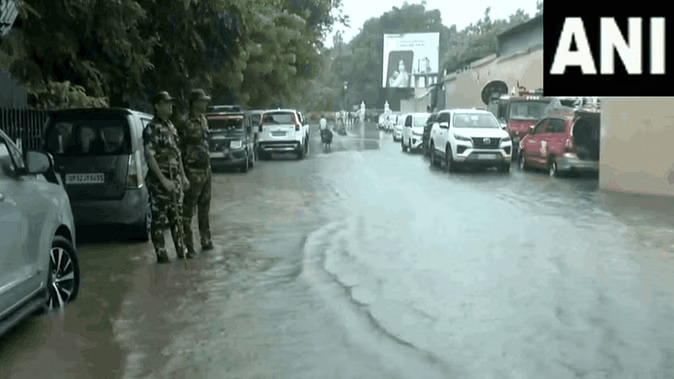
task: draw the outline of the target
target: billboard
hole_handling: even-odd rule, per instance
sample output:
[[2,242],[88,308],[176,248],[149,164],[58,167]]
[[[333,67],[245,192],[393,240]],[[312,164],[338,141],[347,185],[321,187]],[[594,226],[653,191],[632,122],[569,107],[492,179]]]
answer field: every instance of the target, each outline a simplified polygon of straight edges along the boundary
[[384,42],[382,74],[382,88],[424,88],[436,82],[439,71],[439,33],[410,33],[406,34],[384,34]]

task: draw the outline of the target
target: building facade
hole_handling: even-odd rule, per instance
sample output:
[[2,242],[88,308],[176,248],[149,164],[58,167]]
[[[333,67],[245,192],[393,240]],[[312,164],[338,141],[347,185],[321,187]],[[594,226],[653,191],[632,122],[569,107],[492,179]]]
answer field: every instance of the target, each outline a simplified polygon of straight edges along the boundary
[[506,83],[510,89],[515,88],[519,85],[530,89],[543,88],[543,20],[542,16],[538,16],[507,31],[497,37],[498,43],[497,53],[471,63],[467,68],[459,72],[449,74],[443,79],[445,89],[444,108],[469,107],[486,107],[481,97],[482,89],[489,83],[493,81],[501,81]]
[[627,193],[666,196],[674,196],[674,150],[671,145],[674,140],[674,98],[611,98],[602,100],[601,138],[599,180],[599,187],[605,190]]

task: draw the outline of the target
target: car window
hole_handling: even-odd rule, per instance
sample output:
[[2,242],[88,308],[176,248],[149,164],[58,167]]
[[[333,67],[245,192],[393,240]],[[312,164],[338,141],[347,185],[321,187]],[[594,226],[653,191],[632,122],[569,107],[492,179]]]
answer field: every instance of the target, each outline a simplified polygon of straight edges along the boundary
[[564,120],[557,118],[551,118],[553,119],[549,119],[547,126],[545,130],[546,133],[565,133],[566,131],[566,123]]
[[438,115],[437,122],[440,123],[449,123],[449,113],[442,113]]
[[142,125],[143,131],[151,121],[150,119],[142,118],[141,119]]
[[48,124],[46,137],[47,151],[54,155],[73,156],[129,154],[131,149],[131,141],[130,130],[126,119],[104,119],[88,120],[74,120],[52,121]]
[[275,112],[273,113],[268,113],[264,115],[264,124],[294,124],[294,114],[287,112]]
[[10,144],[6,142],[5,138],[0,137],[0,170],[4,173],[14,173],[18,167],[18,169],[22,169],[25,167],[23,161],[20,151]]
[[405,121],[405,126],[408,127],[412,126],[412,116],[407,116],[406,120]]
[[539,121],[535,126],[532,134],[534,135],[543,133],[547,122],[547,119],[542,119],[544,120]]
[[9,150],[3,139],[0,139],[0,167],[2,167],[3,171],[7,169],[13,170],[13,163],[10,155]]

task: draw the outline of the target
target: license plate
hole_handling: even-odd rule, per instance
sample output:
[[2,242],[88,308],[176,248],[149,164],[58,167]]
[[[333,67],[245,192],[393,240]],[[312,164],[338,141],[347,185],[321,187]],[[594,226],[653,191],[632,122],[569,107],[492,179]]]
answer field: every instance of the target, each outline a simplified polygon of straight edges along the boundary
[[91,173],[87,174],[66,174],[66,184],[102,184],[105,182],[103,173]]
[[478,159],[487,160],[492,160],[497,159],[498,155],[494,154],[482,154],[478,156]]
[[286,133],[282,131],[279,131],[275,132],[271,132],[272,136],[285,136]]

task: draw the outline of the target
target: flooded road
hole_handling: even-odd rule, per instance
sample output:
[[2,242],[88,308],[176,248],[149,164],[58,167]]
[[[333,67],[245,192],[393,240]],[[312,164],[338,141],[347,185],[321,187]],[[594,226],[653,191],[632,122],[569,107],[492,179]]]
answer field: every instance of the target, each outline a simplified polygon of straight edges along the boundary
[[543,173],[470,172],[451,174],[432,168],[420,154],[402,153],[399,145],[369,124],[355,126],[348,136],[335,135],[331,152],[322,152],[315,128],[309,158],[259,161],[249,174],[217,173],[213,181],[212,226],[216,249],[194,260],[155,265],[151,244],[110,241],[79,241],[82,281],[80,298],[61,315],[31,318],[0,340],[0,377],[33,378],[48,372],[50,378],[184,378],[325,378],[674,378],[674,208],[669,200],[629,198],[598,192],[596,178],[554,179]]

